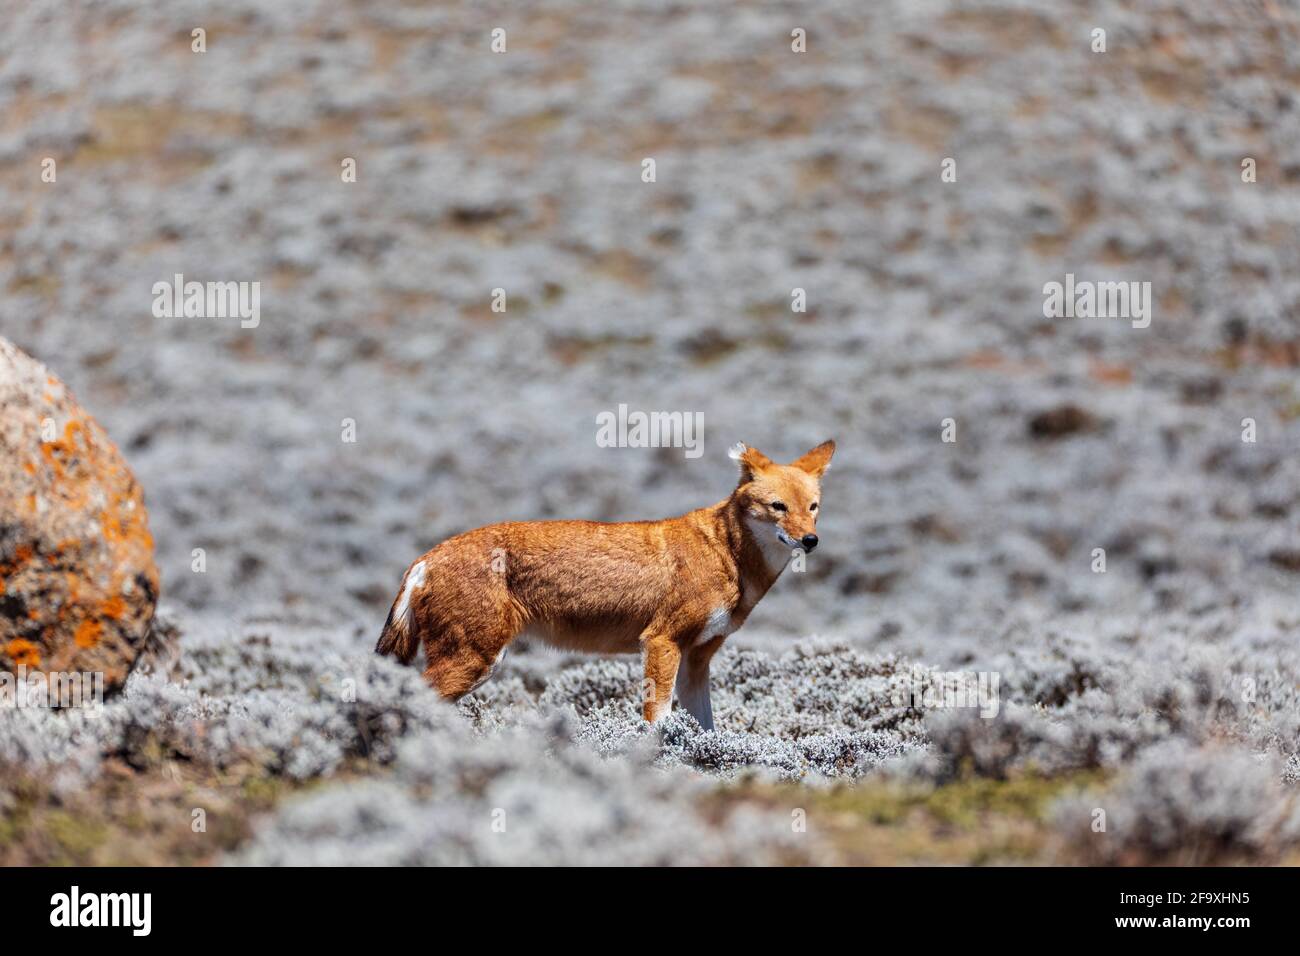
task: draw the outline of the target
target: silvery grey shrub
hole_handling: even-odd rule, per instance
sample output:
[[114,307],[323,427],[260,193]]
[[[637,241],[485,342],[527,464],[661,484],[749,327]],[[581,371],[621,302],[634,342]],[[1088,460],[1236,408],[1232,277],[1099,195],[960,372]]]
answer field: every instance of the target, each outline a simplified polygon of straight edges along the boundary
[[[47,771],[58,786],[82,787],[94,781],[106,754],[143,768],[163,754],[218,768],[240,763],[293,781],[333,776],[349,759],[367,759],[373,779],[341,781],[289,802],[265,821],[234,862],[753,862],[823,858],[814,833],[793,835],[787,811],[753,809],[716,819],[701,810],[721,779],[749,778],[817,786],[884,774],[938,785],[963,773],[991,777],[1101,769],[1142,782],[1118,785],[1110,832],[1147,832],[1151,857],[1173,851],[1178,831],[1202,832],[1228,851],[1257,855],[1292,831],[1278,804],[1296,777],[1297,705],[1294,675],[1281,658],[1273,668],[1248,671],[1249,657],[1231,640],[1214,644],[1178,631],[1151,636],[1160,664],[1135,663],[1122,646],[1086,633],[1052,634],[1037,642],[1008,642],[979,663],[1003,674],[1002,707],[992,720],[973,709],[930,709],[907,693],[917,669],[903,656],[869,654],[844,643],[809,640],[780,653],[724,648],[713,671],[718,729],[707,733],[680,710],[653,728],[639,718],[635,662],[512,650],[495,679],[455,706],[430,694],[418,671],[363,651],[332,650],[310,640],[270,639],[256,632],[183,644],[177,681],[138,673],[100,715],[23,710],[0,712],[0,767]],[[1239,790],[1216,785],[1211,778],[1224,769],[1237,775]],[[1228,812],[1234,799],[1264,823],[1251,823]],[[1241,678],[1249,673],[1252,700],[1241,699]],[[505,832],[491,829],[499,810]]]
[[[1277,758],[1214,744],[1199,747],[1176,737],[1151,746],[1124,772],[1121,780],[1104,794],[1066,798],[1053,808],[1054,822],[1068,841],[1086,858],[1099,863],[1192,864],[1226,860],[1268,862],[1300,845],[1300,802],[1294,789],[1282,784]],[[1097,808],[1105,810],[1105,831],[1099,831],[1091,825]]]

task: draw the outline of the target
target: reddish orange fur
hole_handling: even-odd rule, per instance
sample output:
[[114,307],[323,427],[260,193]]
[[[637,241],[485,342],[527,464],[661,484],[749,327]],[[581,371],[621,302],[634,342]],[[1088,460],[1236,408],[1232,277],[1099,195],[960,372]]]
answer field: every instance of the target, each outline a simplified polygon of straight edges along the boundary
[[[553,646],[599,653],[643,652],[646,681],[642,714],[652,722],[668,712],[679,672],[701,723],[712,724],[707,698],[708,663],[727,635],[739,627],[779,575],[794,548],[779,545],[777,528],[795,542],[815,532],[821,481],[835,447],[827,441],[787,466],[775,464],[760,452],[739,446],[740,480],[733,494],[718,504],[665,520],[616,523],[585,521],[512,522],[486,526],[449,538],[411,564],[376,649],[409,663],[422,640],[427,662],[425,677],[444,696],[455,700],[485,680],[507,645],[525,629]],[[770,507],[777,500],[788,506],[783,513]]]

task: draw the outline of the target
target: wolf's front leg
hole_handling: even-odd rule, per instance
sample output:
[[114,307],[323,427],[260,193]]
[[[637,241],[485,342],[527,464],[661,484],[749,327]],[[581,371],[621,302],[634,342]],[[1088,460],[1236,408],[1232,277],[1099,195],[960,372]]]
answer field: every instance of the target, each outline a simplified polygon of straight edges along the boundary
[[650,631],[643,639],[644,676],[642,698],[644,719],[652,724],[670,713],[673,690],[681,658],[680,647],[674,638],[663,633]]
[[688,650],[680,667],[676,686],[679,704],[698,721],[704,730],[713,730],[713,721],[710,694],[709,664],[713,655],[723,643],[724,638],[720,635],[699,646]]

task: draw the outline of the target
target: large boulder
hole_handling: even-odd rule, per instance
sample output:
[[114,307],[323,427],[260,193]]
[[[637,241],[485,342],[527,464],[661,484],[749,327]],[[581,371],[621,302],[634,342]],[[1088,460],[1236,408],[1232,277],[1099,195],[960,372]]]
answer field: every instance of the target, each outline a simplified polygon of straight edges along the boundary
[[102,674],[106,692],[122,685],[150,631],[159,589],[159,581],[141,489],[120,454],[99,425],[79,406],[68,389],[41,364],[0,337],[0,670]]

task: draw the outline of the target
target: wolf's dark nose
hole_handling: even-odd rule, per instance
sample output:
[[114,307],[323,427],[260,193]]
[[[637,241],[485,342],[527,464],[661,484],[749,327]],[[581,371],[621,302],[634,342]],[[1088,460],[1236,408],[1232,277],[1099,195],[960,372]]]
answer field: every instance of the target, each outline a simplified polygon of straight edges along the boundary
[[814,534],[809,534],[802,537],[801,544],[806,552],[810,552],[816,548],[819,538]]

